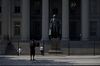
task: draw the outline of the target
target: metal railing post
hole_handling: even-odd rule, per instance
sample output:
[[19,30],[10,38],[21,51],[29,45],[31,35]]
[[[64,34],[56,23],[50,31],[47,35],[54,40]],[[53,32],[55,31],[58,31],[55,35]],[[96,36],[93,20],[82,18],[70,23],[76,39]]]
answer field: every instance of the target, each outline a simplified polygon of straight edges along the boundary
[[70,56],[70,43],[68,39],[68,56]]
[[94,41],[94,57],[95,55],[95,39]]
[[44,48],[45,50],[44,45],[44,39],[43,42],[43,57],[44,55]]

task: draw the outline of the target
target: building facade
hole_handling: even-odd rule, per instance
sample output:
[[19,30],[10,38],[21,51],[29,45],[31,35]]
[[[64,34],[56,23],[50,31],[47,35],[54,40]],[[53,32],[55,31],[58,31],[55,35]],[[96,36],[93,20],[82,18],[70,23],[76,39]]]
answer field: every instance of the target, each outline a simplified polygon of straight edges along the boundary
[[[99,50],[100,32],[100,22],[99,24],[100,18],[100,7],[99,9],[100,3],[99,5],[100,1],[98,0],[7,0],[9,1],[4,0],[0,0],[0,36],[1,40],[6,36],[7,36],[13,41],[17,41],[19,40],[24,41],[28,41],[32,39],[35,39],[39,41],[43,41],[45,44],[45,52],[48,52],[49,49],[51,44],[51,41],[49,37],[49,29],[50,21],[54,13],[55,14],[56,14],[58,22],[60,22],[59,26],[60,26],[59,30],[60,30],[59,38],[61,51],[66,54],[95,54],[100,54]],[[27,42],[23,44],[23,42],[19,42],[19,44],[18,46],[16,42],[13,42],[13,47],[14,45],[15,49],[20,45],[26,50],[26,47],[24,46],[28,46]],[[3,49],[2,49],[3,51],[5,50]],[[24,50],[23,54],[25,52]],[[6,45],[5,47],[7,47]]]

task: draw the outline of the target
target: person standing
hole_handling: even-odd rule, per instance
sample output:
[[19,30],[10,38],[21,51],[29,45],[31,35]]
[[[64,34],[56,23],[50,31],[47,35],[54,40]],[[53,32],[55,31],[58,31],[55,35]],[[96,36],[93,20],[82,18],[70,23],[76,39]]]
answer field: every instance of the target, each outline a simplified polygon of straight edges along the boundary
[[36,45],[35,40],[32,40],[30,44],[30,60],[36,60],[34,59],[35,53],[35,49]]
[[40,46],[40,49],[41,55],[44,55],[44,47],[42,46]]
[[21,47],[19,47],[17,51],[18,52],[18,56],[20,56],[22,51]]

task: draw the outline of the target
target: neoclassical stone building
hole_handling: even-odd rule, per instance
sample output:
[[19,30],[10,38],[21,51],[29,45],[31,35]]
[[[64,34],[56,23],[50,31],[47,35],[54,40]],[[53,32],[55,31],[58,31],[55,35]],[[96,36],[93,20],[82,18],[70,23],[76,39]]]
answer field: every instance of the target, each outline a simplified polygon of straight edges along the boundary
[[[67,54],[100,54],[99,49],[100,45],[99,47],[100,41],[99,43],[100,35],[100,4],[100,0],[0,0],[0,30],[1,48],[1,54],[4,53],[3,51],[7,52],[9,55],[8,50],[11,51],[8,47],[8,49],[4,49],[2,48],[7,48],[7,45],[3,46],[3,45],[7,43],[2,43],[2,40],[4,36],[10,36],[8,37],[12,40],[12,44],[16,52],[18,46],[22,47],[23,51],[22,54],[27,53],[29,52],[29,47],[26,47],[30,45],[29,44],[28,40],[35,39],[39,41],[43,41],[45,46],[45,52],[47,53],[50,48],[51,43],[52,43],[50,39],[49,38],[49,29],[50,21],[54,13],[56,13],[57,18],[56,18],[60,24],[60,29],[59,27],[60,33],[59,42],[62,53]],[[17,42],[18,40],[22,40],[21,41]],[[55,10],[57,11],[52,11]],[[95,40],[97,41],[94,41]],[[11,46],[10,47],[11,49]],[[26,51],[27,49],[27,52]]]

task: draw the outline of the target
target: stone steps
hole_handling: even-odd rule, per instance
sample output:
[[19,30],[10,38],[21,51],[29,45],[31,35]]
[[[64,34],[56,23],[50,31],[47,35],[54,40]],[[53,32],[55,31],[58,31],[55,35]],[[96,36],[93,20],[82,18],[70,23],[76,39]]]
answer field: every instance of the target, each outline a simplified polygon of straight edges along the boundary
[[0,44],[0,55],[5,54],[5,52],[7,45],[7,41],[2,41],[1,39]]

